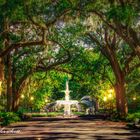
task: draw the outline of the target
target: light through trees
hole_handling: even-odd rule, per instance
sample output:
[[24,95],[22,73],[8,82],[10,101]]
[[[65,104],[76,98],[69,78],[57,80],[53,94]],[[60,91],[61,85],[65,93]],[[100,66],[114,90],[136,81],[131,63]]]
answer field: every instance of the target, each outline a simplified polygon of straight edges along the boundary
[[31,95],[30,100],[33,101],[34,99],[33,95],[32,97]]
[[21,97],[23,99],[26,97],[22,94]]
[[103,99],[105,103],[107,101],[107,97],[105,97]]
[[132,99],[135,101],[137,99],[135,95]]

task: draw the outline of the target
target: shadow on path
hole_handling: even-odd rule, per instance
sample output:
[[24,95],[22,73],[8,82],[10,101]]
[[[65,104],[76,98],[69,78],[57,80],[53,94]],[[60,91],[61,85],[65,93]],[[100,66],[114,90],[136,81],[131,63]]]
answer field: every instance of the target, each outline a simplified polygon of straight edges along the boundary
[[130,129],[127,127],[125,122],[114,122],[106,120],[99,118],[95,117],[97,118],[86,116],[82,116],[78,118],[33,118],[33,119],[29,121],[21,122],[14,124],[8,127],[4,128],[5,130],[9,130],[13,129],[20,130],[20,133],[16,134],[5,134],[0,133],[0,139],[3,140],[19,140],[17,139],[24,140],[55,140],[59,139],[60,140],[67,139],[65,140],[72,139],[95,140],[117,140],[121,139],[126,140],[140,140],[140,131],[132,129]]

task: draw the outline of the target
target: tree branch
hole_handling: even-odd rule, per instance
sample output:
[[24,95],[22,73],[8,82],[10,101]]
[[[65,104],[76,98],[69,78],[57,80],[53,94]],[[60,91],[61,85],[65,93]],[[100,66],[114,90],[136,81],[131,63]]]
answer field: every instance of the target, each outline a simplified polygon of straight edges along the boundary
[[127,67],[127,69],[125,69],[125,74],[129,75],[127,74],[129,74],[135,69],[140,67],[140,63],[137,64],[131,67]]
[[44,62],[42,66],[38,66],[37,69],[39,69],[43,71],[47,71],[59,65],[65,64],[66,63],[70,61],[71,59],[70,53],[69,52],[67,58],[63,59],[65,60],[59,60],[55,62],[54,63],[47,66],[45,66]]
[[75,74],[70,71],[64,68],[56,67],[52,69],[54,69],[54,70],[65,73],[73,75],[73,74]]
[[125,73],[126,74],[127,74],[127,70],[128,72],[130,62],[133,60],[136,55],[133,51],[128,57],[127,59],[126,57],[125,65],[123,70]]
[[31,46],[36,45],[44,45],[44,43],[41,39],[41,41],[35,41],[23,42],[15,43],[10,45],[10,46],[0,53],[0,57],[2,57],[8,54],[9,52],[18,47],[18,48],[23,47]]

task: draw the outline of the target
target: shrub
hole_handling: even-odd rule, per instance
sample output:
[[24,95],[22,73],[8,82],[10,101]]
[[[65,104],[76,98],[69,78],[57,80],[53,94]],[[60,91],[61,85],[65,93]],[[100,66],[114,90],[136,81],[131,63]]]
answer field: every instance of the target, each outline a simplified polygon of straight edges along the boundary
[[32,118],[32,115],[30,114],[23,114],[21,119],[24,120],[28,120]]
[[0,116],[1,120],[0,118],[1,122],[0,120],[0,125],[5,126],[11,124],[9,123],[13,123],[19,121],[20,121],[20,120],[19,116],[15,113],[11,112],[2,112],[1,114],[0,112]]
[[136,112],[138,113],[129,114],[127,115],[126,120],[126,121],[133,122],[137,120],[138,118],[140,121],[140,112]]
[[23,120],[28,120],[32,118],[32,114],[31,113],[27,113],[20,111],[17,112],[18,116],[22,119],[21,120],[25,121]]

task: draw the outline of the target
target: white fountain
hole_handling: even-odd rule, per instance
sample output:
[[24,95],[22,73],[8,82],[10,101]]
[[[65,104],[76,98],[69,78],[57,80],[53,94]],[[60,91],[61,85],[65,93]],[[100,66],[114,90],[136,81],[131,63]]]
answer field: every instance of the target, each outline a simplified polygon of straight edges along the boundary
[[56,101],[56,105],[60,106],[63,105],[64,107],[64,116],[71,116],[72,115],[71,110],[71,105],[76,105],[79,110],[79,108],[78,101],[76,100],[70,100],[70,95],[69,95],[71,91],[69,89],[69,84],[67,79],[66,84],[66,90],[64,91],[65,93],[65,100],[58,100]]

